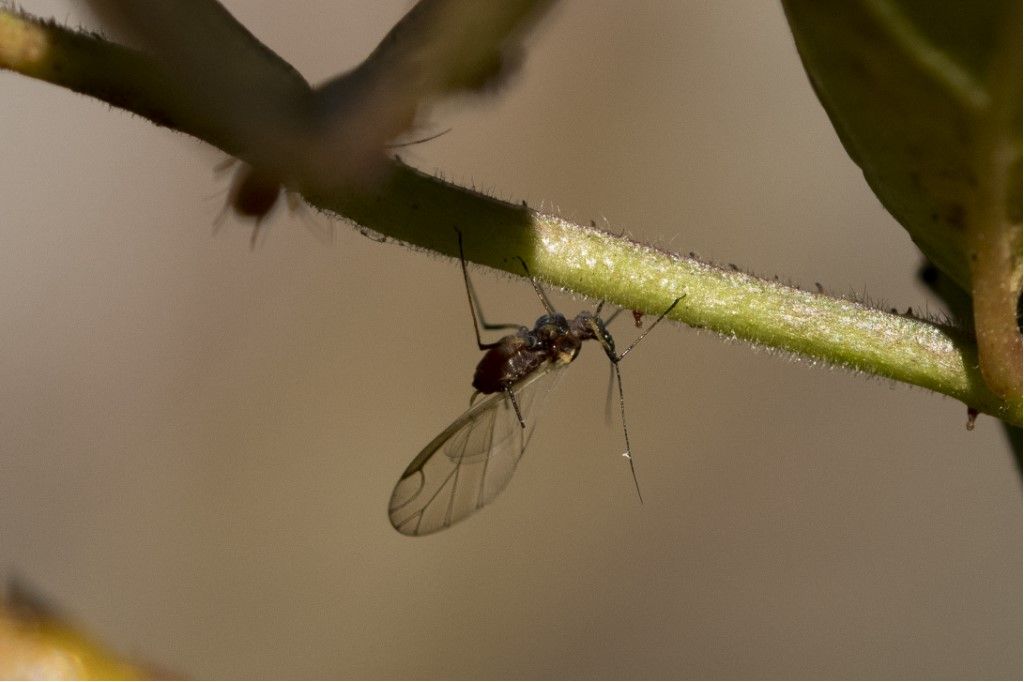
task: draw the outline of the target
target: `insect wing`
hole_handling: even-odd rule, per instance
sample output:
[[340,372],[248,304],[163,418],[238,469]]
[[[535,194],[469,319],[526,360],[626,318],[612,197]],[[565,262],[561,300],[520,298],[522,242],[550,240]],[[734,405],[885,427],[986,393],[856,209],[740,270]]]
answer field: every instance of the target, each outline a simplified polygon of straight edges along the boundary
[[492,394],[469,409],[425,447],[410,464],[396,485],[389,504],[389,514],[392,525],[405,535],[424,535],[445,529],[489,503],[506,487],[532,435],[540,405],[550,391],[558,374],[552,363],[541,366],[513,388],[526,427],[521,426],[510,399],[505,393]]

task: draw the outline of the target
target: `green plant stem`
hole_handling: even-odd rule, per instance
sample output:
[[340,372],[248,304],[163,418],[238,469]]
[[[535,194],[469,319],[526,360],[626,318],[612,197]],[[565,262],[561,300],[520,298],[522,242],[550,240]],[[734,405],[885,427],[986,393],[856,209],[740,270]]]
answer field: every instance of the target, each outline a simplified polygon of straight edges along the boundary
[[[331,187],[330,179],[306,181],[299,189],[310,203],[391,239],[453,257],[457,255],[456,228],[463,232],[468,260],[522,276],[522,267],[513,256],[522,257],[539,281],[650,314],[660,313],[675,297],[686,296],[669,318],[762,346],[794,353],[809,359],[885,377],[943,393],[1012,424],[1021,424],[1021,404],[1000,399],[987,388],[977,368],[977,347],[973,338],[959,330],[911,317],[879,311],[856,302],[810,292],[649,247],[591,227],[581,226],[444,182],[394,161],[379,184],[361,189]],[[244,145],[222,126],[214,125],[174,102],[179,88],[159,89],[170,78],[155,60],[90,35],[78,34],[20,14],[0,10],[0,67],[76,90],[196,136],[235,155],[244,155]],[[73,64],[74,69],[44,67],[48,64]],[[307,177],[299,170],[290,177]]]
[[441,181],[397,164],[389,180],[374,193],[357,198],[315,198],[314,202],[388,237],[456,257],[455,227],[464,233],[467,259],[520,276],[523,268],[510,255],[523,257],[535,277],[545,283],[654,315],[665,309],[677,296],[686,296],[668,318],[762,346],[791,352],[816,360],[920,386],[957,398],[976,409],[1019,424],[1020,407],[1001,400],[988,390],[977,368],[977,349],[972,337],[952,327],[874,309],[857,302],[813,293],[640,244],[592,227],[584,227],[516,205],[511,205]]

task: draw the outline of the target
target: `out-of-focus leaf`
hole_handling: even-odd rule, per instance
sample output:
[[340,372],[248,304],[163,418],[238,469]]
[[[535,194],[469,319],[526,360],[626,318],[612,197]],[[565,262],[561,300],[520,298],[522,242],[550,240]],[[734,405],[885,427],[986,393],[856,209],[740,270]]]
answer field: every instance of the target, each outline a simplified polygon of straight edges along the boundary
[[[389,143],[405,135],[430,105],[445,96],[494,91],[520,66],[524,37],[553,4],[555,0],[502,0],[498,2],[471,0],[421,0],[404,16],[360,66],[313,91],[298,72],[238,23],[216,0],[176,0],[173,4],[132,0],[86,0],[91,9],[106,25],[167,67],[179,106],[206,126],[228,132],[235,145],[230,151],[248,162],[238,172],[235,187],[252,187],[257,177],[262,190],[259,199],[281,196],[274,184],[314,193],[369,187],[384,172]],[[231,207],[239,215],[261,221],[277,202],[272,200],[257,211],[232,199]]]
[[862,170],[871,188],[931,261],[972,297],[982,370],[988,384],[1002,396],[1021,395],[1021,338],[1016,323],[1016,308],[1021,286],[1021,5],[1017,0],[782,0],[799,52],[813,85],[847,151]]
[[522,41],[527,33],[553,4],[553,0],[503,0],[499,2],[481,2],[477,0],[420,0],[388,34],[360,66],[315,90],[313,107],[319,120],[314,130],[318,142],[310,151],[320,157],[318,167],[337,167],[339,160],[346,160],[348,167],[338,169],[341,174],[363,173],[373,176],[386,144],[408,131],[422,112],[439,98],[453,94],[493,91],[515,71],[522,59]]
[[150,679],[157,677],[156,672],[120,659],[62,620],[50,606],[21,588],[11,587],[6,598],[0,601],[0,679],[93,680],[111,679],[115,680]]
[[86,0],[87,7],[114,33],[158,60],[175,76],[183,104],[190,104],[194,116],[205,118],[211,125],[231,130],[234,136],[242,140],[248,153],[269,156],[275,153],[274,146],[292,146],[292,129],[303,124],[304,107],[311,88],[303,77],[287,62],[263,44],[243,26],[216,0],[175,0],[171,2],[140,2],[136,0]]

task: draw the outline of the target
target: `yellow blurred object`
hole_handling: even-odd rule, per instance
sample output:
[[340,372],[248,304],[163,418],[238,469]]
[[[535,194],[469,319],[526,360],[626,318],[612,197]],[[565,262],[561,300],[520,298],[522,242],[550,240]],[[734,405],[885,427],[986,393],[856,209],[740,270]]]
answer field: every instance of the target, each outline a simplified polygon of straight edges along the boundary
[[135,665],[125,662],[64,622],[35,599],[13,594],[13,590],[0,604],[0,679],[62,680],[67,679],[151,679],[152,674]]

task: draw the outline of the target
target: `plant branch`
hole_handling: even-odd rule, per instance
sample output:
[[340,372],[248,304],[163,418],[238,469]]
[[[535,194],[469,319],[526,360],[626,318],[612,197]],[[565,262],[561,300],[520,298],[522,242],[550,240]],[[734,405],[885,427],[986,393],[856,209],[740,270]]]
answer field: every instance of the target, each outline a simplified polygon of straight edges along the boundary
[[[389,238],[453,257],[457,255],[456,227],[464,234],[467,260],[522,275],[516,256],[522,257],[536,277],[546,283],[655,315],[678,296],[685,296],[669,318],[736,339],[919,386],[954,397],[972,407],[1016,425],[1021,423],[1021,402],[1002,400],[987,388],[977,368],[977,345],[972,337],[952,327],[877,310],[856,302],[808,292],[650,247],[594,228],[581,226],[514,204],[503,202],[416,171],[396,161],[388,161],[386,173],[377,185],[355,189],[295,171],[284,176],[302,178],[302,186],[296,187],[310,203]],[[0,10],[0,67],[82,92],[197,137],[244,159],[246,151],[231,131],[176,103],[179,87],[159,63],[143,54],[17,13]]]
[[979,410],[1019,425],[1020,405],[1001,400],[987,388],[977,368],[977,347],[972,337],[955,328],[870,308],[860,303],[809,292],[633,242],[627,239],[487,197],[397,164],[390,178],[374,192],[360,197],[312,197],[313,202],[388,237],[457,258],[456,228],[463,232],[467,259],[520,276],[524,273],[512,254],[523,258],[537,280],[652,315],[662,312],[677,296],[686,295],[668,318],[762,346],[783,350],[823,362],[916,385],[949,395]]

